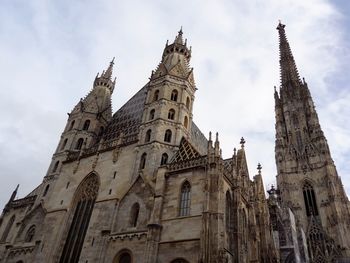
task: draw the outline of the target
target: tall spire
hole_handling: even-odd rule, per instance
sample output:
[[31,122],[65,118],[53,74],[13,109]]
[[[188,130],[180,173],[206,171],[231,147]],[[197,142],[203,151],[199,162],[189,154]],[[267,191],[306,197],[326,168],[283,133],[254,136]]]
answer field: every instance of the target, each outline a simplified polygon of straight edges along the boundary
[[102,77],[109,79],[111,79],[113,71],[113,69],[114,61],[115,57],[113,57],[112,61],[111,61],[109,66],[107,70],[102,74]]
[[279,33],[279,38],[280,60],[280,67],[281,81],[281,85],[282,87],[286,87],[290,85],[294,86],[298,86],[303,83],[301,82],[294,58],[291,51],[285,32],[285,25],[280,22],[282,21],[280,21],[277,27],[277,29]]
[[182,46],[183,42],[183,39],[182,34],[183,36],[182,25],[180,29],[178,32],[178,34],[175,39],[174,43],[181,44]]

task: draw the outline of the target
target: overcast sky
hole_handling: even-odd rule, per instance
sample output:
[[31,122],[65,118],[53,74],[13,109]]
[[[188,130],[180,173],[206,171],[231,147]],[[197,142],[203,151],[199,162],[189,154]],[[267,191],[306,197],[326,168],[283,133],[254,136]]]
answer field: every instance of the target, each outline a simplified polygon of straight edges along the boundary
[[194,120],[206,136],[211,131],[218,132],[224,158],[232,157],[233,147],[239,147],[239,141],[242,136],[246,139],[246,149],[251,178],[256,172],[256,164],[262,162],[265,187],[274,183],[276,173],[274,155],[274,115],[273,86],[279,86],[278,35],[276,28],[279,18],[286,26],[286,31],[300,74],[307,81],[316,105],[322,127],[328,140],[332,155],[349,196],[350,193],[350,93],[349,16],[350,10],[349,1],[304,0],[218,1],[70,1],[30,1],[2,0],[0,10],[0,112],[1,116],[0,127],[0,208],[4,206],[16,185],[20,184],[19,197],[25,196],[42,181],[67,119],[67,115],[78,101],[91,89],[95,75],[107,67],[112,57],[116,56],[115,71],[117,82],[113,97],[114,112],[147,82],[152,70],[158,65],[167,39],[173,41],[179,29],[183,26],[184,36],[192,47],[191,65],[194,69],[197,89],[193,115]]

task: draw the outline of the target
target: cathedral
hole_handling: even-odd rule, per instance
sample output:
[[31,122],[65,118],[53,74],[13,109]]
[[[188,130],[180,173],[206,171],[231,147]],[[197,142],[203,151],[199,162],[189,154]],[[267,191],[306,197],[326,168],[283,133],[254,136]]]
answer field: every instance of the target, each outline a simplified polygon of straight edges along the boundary
[[0,263],[25,263],[29,262],[88,263],[98,262],[125,263],[236,263],[260,262],[264,263],[291,262],[350,262],[350,205],[334,163],[325,137],[321,128],[310,91],[305,80],[300,78],[285,32],[285,25],[278,23],[279,38],[281,81],[279,89],[274,88],[276,125],[275,158],[277,170],[277,184],[265,193],[261,167],[258,163],[256,174],[249,175],[246,158],[245,141],[242,137],[239,146],[227,160],[222,157],[218,134],[203,134],[193,120],[192,112],[196,89],[193,68],[190,67],[191,51],[180,29],[172,44],[167,43],[163,51],[160,63],[152,73],[147,84],[113,114],[111,100],[116,84],[113,74],[113,59],[103,74],[97,74],[90,92],[78,102],[69,114],[47,172],[40,184],[24,198],[16,198],[17,189],[13,192],[0,217]]

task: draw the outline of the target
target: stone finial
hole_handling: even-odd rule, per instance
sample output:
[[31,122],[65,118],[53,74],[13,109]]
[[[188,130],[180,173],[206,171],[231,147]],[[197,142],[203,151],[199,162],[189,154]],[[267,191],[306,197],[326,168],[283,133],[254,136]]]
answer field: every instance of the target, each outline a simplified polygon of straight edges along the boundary
[[242,148],[244,148],[244,146],[246,142],[244,138],[242,137],[240,141],[241,147]]
[[257,166],[258,174],[261,175],[261,173],[262,167],[260,163],[259,162]]
[[233,151],[234,152],[233,156],[236,156],[236,148],[234,148]]
[[209,135],[209,141],[212,141],[212,132],[210,130]]

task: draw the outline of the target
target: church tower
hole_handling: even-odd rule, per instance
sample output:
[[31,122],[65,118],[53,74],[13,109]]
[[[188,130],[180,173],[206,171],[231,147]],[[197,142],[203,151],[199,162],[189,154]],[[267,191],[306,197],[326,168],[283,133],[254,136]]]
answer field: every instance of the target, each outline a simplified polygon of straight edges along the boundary
[[100,140],[105,128],[110,121],[112,117],[111,96],[115,86],[115,79],[112,80],[113,67],[114,63],[114,57],[106,71],[103,71],[101,75],[97,74],[92,89],[85,98],[81,98],[80,100],[70,113],[68,113],[68,118],[66,126],[62,134],[48,170],[45,179],[49,179],[59,173],[62,162],[66,160],[69,155],[78,155],[88,148],[95,144]]
[[279,92],[275,91],[275,104],[276,130],[275,153],[277,172],[277,184],[283,203],[292,209],[296,217],[297,223],[305,230],[308,243],[310,261],[315,262],[330,262],[335,258],[350,254],[350,229],[349,202],[331,156],[327,141],[321,128],[315,108],[307,83],[300,79],[296,65],[285,32],[285,25],[279,23],[277,28],[279,36],[281,83]]
[[191,56],[191,48],[187,48],[187,40],[183,40],[183,33],[181,28],[172,45],[167,42],[163,52],[161,61],[155,71],[152,71],[149,83],[147,85],[147,92],[141,125],[140,126],[139,143],[137,148],[139,155],[139,164],[137,165],[146,177],[150,176],[156,171],[159,166],[167,164],[173,156],[174,150],[177,150],[183,138],[189,140],[192,122],[192,107],[194,99],[194,94],[196,89],[193,76],[193,68],[190,68],[189,64]]

